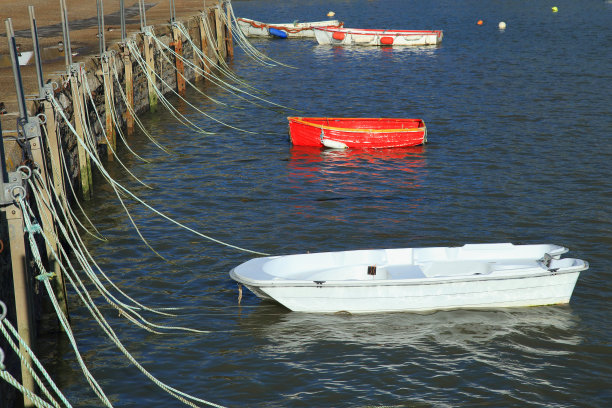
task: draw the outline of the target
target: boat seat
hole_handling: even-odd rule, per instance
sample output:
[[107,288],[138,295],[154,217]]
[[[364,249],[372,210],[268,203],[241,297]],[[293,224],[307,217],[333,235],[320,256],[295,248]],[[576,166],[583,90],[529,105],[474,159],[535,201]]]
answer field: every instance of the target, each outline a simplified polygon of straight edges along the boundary
[[388,274],[388,279],[396,280],[397,279],[405,279],[424,278],[426,277],[421,267],[416,265],[394,265],[390,266],[384,266]]
[[488,262],[470,260],[468,261],[435,261],[422,263],[421,266],[426,277],[460,276],[471,275],[482,275],[491,273],[492,269],[492,264]]

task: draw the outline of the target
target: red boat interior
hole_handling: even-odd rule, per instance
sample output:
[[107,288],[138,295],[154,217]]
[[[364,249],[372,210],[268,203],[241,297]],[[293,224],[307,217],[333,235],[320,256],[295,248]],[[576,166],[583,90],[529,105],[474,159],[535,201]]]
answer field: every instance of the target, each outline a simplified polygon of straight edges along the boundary
[[421,128],[425,126],[421,119],[404,119],[382,118],[300,118],[303,120],[313,124],[339,128],[362,129],[375,129],[379,130],[386,129],[406,129]]

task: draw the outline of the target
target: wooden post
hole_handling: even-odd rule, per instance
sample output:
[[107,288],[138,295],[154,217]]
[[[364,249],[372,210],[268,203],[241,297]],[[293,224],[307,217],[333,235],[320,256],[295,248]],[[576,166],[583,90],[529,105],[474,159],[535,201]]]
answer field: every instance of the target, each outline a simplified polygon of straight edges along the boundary
[[58,135],[56,131],[57,123],[55,119],[55,113],[52,104],[47,101],[42,101],[43,107],[46,118],[47,142],[50,152],[52,175],[53,185],[58,195],[63,196],[65,189],[62,166],[60,157],[60,145]]
[[[144,42],[145,59],[147,66],[147,72],[149,80],[148,83],[149,99],[150,111],[155,112],[157,108],[158,99],[157,95],[155,91],[155,76],[154,72],[155,68],[154,59],[154,53],[152,41],[154,41],[147,35],[145,34],[143,44]],[[155,34],[152,32],[153,36]]]
[[125,75],[125,90],[128,108],[125,113],[126,124],[127,128],[127,134],[132,135],[134,131],[134,116],[130,113],[134,110],[133,89],[133,77],[132,62],[129,51],[128,47],[124,45],[124,54],[123,52]]
[[[68,317],[67,295],[62,271],[59,265],[45,245],[49,261],[49,271],[56,273],[56,279],[51,281],[57,299],[61,309],[65,316]],[[30,145],[33,161],[38,165],[43,185],[46,191],[50,191],[47,181],[47,166],[41,149],[42,143],[40,135],[40,129],[38,123],[36,123],[37,131],[30,140]],[[41,216],[41,221],[43,228],[43,232],[49,241],[49,246],[54,250],[56,254],[60,253],[58,249],[58,243],[55,239],[55,226],[53,222],[53,216],[50,210],[47,206],[42,205],[38,209]],[[50,201],[53,198],[49,197]]]
[[[84,99],[82,95],[76,75],[80,72],[80,66],[74,63],[71,68],[72,72],[70,79],[72,97],[74,126],[79,138],[81,138],[85,143],[84,132],[83,107]],[[81,183],[82,193],[84,199],[87,200],[91,199],[92,195],[91,184],[91,168],[88,155],[81,143],[77,142],[77,148],[80,168],[79,175]]]
[[182,59],[183,52],[182,41],[182,36],[178,27],[172,27],[174,42],[170,43],[171,46],[174,46],[174,50],[177,55],[175,59],[177,74],[176,76],[177,86],[178,93],[184,96],[186,89],[186,85],[184,77],[184,63]]
[[[15,302],[18,334],[31,349],[34,329],[32,318],[32,305],[30,285],[27,274],[26,261],[26,250],[24,238],[24,224],[22,211],[17,204],[12,204],[2,209],[6,214],[9,235]],[[35,383],[23,360],[21,364],[22,383],[25,388],[33,392],[35,391]],[[20,353],[24,356],[27,362],[31,367],[32,363],[31,358],[23,346],[20,345]],[[24,407],[34,407],[33,403],[24,395]]]
[[226,52],[224,48],[223,30],[222,23],[220,15],[220,11],[218,7],[214,9],[215,24],[216,30],[216,37],[217,43],[216,45],[218,54],[221,58],[225,58]]
[[114,63],[112,55],[105,52],[101,59],[103,78],[104,76],[104,83],[105,123],[105,129],[107,138],[110,145],[107,151],[107,156],[110,161],[114,160],[114,151],[116,151],[116,145],[114,125],[112,117],[112,109],[114,109],[114,90],[113,81],[110,72],[110,64]]
[[227,57],[228,55],[230,59],[234,57],[233,40],[232,28],[231,15],[229,8],[226,7],[226,14],[227,18],[226,33],[225,39],[226,43]]
[[[199,68],[203,69],[203,66],[198,53],[194,48],[193,53],[193,61],[194,65],[199,67]],[[194,79],[196,83],[202,79],[200,74],[196,71],[194,74]],[[199,25],[197,25],[192,29],[195,31],[200,31],[200,29]],[[191,38],[195,38],[195,36],[191,30],[190,32]],[[192,47],[196,48],[195,39],[192,43]],[[200,44],[200,49],[202,49],[202,44]],[[200,21],[199,17],[197,20]]]
[[[200,31],[201,47],[202,53],[206,56],[208,56],[208,43],[204,23],[204,19],[209,17],[207,15],[201,14],[199,20],[199,27]],[[210,69],[209,64],[208,65],[204,59],[201,63],[203,68],[206,75],[210,73]]]

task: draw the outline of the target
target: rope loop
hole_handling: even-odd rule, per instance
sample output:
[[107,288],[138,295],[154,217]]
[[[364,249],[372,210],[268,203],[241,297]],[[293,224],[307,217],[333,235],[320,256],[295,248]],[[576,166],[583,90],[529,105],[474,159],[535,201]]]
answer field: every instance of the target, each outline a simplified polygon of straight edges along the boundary
[[29,166],[21,165],[16,169],[22,173],[22,178],[26,180],[27,180],[31,177],[32,173],[32,171],[30,167]]
[[19,203],[20,202],[25,198],[27,193],[26,192],[25,188],[22,186],[16,186],[11,189],[11,194],[14,200]]

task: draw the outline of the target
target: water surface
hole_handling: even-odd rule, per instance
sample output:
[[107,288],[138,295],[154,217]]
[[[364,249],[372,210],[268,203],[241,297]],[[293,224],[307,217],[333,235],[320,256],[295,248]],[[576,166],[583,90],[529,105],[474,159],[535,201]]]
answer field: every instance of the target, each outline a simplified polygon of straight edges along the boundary
[[[245,103],[213,87],[206,90],[237,108],[218,107],[192,91],[188,98],[206,111],[253,134],[223,128],[175,101],[185,114],[216,135],[200,135],[181,126],[167,113],[143,115],[147,128],[175,154],[167,156],[140,134],[129,139],[140,155],[152,161],[146,165],[124,154],[130,169],[155,189],[147,190],[114,166],[111,173],[149,203],[212,237],[248,249],[274,254],[365,248],[460,245],[480,242],[553,243],[569,247],[571,256],[588,260],[592,267],[580,276],[570,305],[516,309],[352,316],[297,314],[247,293],[238,307],[236,285],[229,279],[228,270],[254,256],[212,243],[180,229],[133,203],[129,206],[144,236],[169,262],[161,261],[141,242],[109,188],[99,184],[86,210],[110,242],[88,241],[98,262],[120,287],[146,304],[182,308],[175,319],[152,318],[159,322],[210,330],[210,334],[149,334],[124,322],[108,307],[105,314],[127,347],[155,376],[181,390],[225,406],[308,407],[424,406],[607,406],[611,400],[612,369],[610,315],[612,232],[611,198],[612,65],[610,61],[612,4],[598,0],[554,2],[560,12],[551,13],[551,3],[542,1],[459,1],[341,0],[286,2],[258,0],[233,2],[237,15],[269,22],[322,20],[330,9],[349,27],[444,30],[443,44],[434,48],[335,48],[304,40],[256,40],[252,43],[263,52],[298,69],[260,67],[238,50],[231,68],[274,101],[301,111],[269,110]],[[416,117],[427,122],[430,144],[417,148],[374,151],[328,151],[291,147],[287,139],[287,115],[321,116]],[[108,341],[73,295],[71,307],[74,330],[89,367],[118,407],[179,406],[178,402],[154,386]],[[47,338],[42,350],[55,378],[76,406],[98,406],[65,342]],[[505,32],[496,28],[499,20],[508,23]]]

